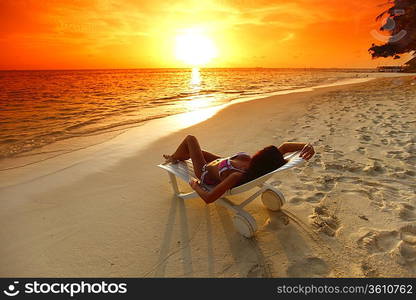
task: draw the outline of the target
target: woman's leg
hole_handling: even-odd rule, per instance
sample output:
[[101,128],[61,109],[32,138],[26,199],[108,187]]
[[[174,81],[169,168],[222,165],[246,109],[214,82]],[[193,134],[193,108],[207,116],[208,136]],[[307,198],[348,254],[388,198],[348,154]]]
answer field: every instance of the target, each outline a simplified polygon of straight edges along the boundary
[[207,162],[204,156],[197,139],[194,136],[188,135],[173,154],[169,157],[173,160],[184,160],[191,159],[193,164],[194,168],[195,175],[199,178],[201,178],[202,168]]
[[207,163],[208,163],[216,159],[221,158],[221,157],[212,153],[208,152],[204,150],[202,150],[203,155]]
[[[219,158],[221,158],[221,156],[219,156],[204,150],[202,150],[202,153],[206,162],[209,163]],[[180,160],[173,158],[173,155],[164,155],[162,156],[166,159],[166,163],[176,163]]]

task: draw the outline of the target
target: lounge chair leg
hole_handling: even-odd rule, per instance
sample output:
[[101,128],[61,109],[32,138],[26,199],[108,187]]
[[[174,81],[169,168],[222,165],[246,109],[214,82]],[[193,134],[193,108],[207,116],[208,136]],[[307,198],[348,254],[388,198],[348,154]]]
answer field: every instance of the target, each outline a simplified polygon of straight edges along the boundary
[[234,212],[234,214],[232,218],[235,229],[242,235],[247,238],[252,238],[257,230],[257,224],[255,220],[249,212],[245,211],[242,207],[233,204],[230,200],[225,197],[223,197],[216,201],[217,203]]
[[272,211],[279,211],[281,208],[285,203],[285,198],[282,192],[276,188],[272,186],[269,185],[266,189],[262,194],[261,199],[265,207]]
[[237,206],[233,204],[230,200],[225,197],[223,197],[219,199],[215,202],[222,206],[228,209],[229,209],[235,213],[238,213],[241,209]]
[[170,182],[172,186],[172,188],[176,197],[177,196],[180,194],[177,182],[176,177],[175,175],[169,172],[168,173],[168,174],[170,178]]
[[252,238],[257,230],[257,224],[254,218],[247,212],[241,209],[240,211],[236,213],[233,217],[233,223],[236,230],[242,235],[247,238]]
[[242,209],[244,207],[250,203],[254,200],[265,190],[264,188],[260,188],[260,189],[248,198],[245,201],[238,205],[238,207]]

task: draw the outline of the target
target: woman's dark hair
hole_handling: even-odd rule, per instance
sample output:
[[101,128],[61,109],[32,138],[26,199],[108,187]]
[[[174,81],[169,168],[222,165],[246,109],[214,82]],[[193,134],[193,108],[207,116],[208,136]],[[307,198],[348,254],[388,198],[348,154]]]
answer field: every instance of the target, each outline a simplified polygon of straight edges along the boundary
[[286,163],[286,161],[280,151],[275,146],[271,145],[259,151],[254,155],[252,156],[250,164],[248,169],[241,180],[237,185],[241,185],[250,181],[254,179],[262,176],[272,171],[277,169]]

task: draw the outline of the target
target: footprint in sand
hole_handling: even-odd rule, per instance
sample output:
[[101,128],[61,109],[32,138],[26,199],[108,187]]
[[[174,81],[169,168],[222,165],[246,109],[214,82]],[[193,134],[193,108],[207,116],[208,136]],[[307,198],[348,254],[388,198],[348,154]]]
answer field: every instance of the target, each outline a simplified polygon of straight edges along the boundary
[[416,155],[409,154],[408,156],[403,159],[405,163],[410,165],[413,166],[416,164]]
[[408,154],[414,153],[416,149],[416,145],[413,143],[409,143],[407,141],[404,147],[404,148]]
[[378,175],[384,173],[385,167],[377,161],[370,161],[368,165],[363,168],[363,171],[369,175]]
[[335,178],[331,176],[327,175],[326,175],[318,177],[315,181],[315,186],[317,190],[323,192],[327,192],[331,191],[334,187],[335,183]]
[[358,128],[354,130],[360,133],[364,133],[368,131],[368,127],[364,127],[366,126],[359,128]]
[[399,264],[404,265],[412,265],[414,268],[416,265],[416,224],[413,223],[405,226],[400,229],[400,237],[401,241],[399,243],[397,247],[396,253],[398,253],[398,260]]
[[313,195],[306,198],[305,201],[312,203],[318,203],[325,195],[324,193],[320,192],[318,192]]
[[[311,203],[318,203],[325,195],[325,194],[321,192],[317,192],[311,196],[306,197],[308,198],[304,198],[297,196],[293,197],[288,201],[292,204],[297,205],[304,203],[305,201]],[[303,191],[302,193],[299,194],[303,194]]]
[[392,257],[396,256],[396,261],[401,265],[409,266],[415,268],[416,266],[416,224],[413,223],[402,227],[398,230],[388,231],[368,230],[363,236],[358,239],[357,243],[361,249],[365,249],[370,253],[390,253]]
[[399,232],[395,231],[383,231],[371,230],[358,239],[357,243],[359,247],[368,251],[369,253],[384,252],[392,250],[399,240]]
[[362,182],[362,181],[359,177],[351,176],[341,176],[336,179],[337,182],[349,183],[356,184],[361,184]]
[[405,226],[400,229],[400,236],[401,240],[407,243],[412,245],[416,245],[416,224],[410,224]]
[[344,153],[340,151],[335,150],[333,154],[334,155],[334,159],[338,159],[344,156]]
[[386,158],[390,158],[402,160],[403,158],[400,154],[396,154],[388,153],[384,156],[386,156]]
[[287,275],[290,277],[326,277],[329,273],[330,269],[325,261],[317,257],[309,257],[300,261],[292,263],[287,269]]
[[415,221],[416,219],[416,211],[415,207],[406,203],[401,203],[399,209],[399,214],[398,212],[400,218],[405,221]]
[[389,143],[390,142],[386,139],[382,139],[381,142],[383,145],[388,145]]
[[314,212],[313,214],[309,216],[311,225],[319,232],[321,232],[329,236],[335,236],[336,233],[340,226],[339,225],[339,221],[337,217],[328,210],[326,206],[322,205],[320,206],[315,207]]
[[325,145],[323,148],[324,152],[331,153],[333,153],[334,150],[333,149],[330,145]]
[[403,173],[406,175],[411,177],[415,177],[416,176],[416,172],[411,170],[407,170]]
[[367,151],[365,147],[360,147],[362,146],[359,147],[355,150],[361,154],[366,154]]
[[362,169],[362,164],[361,164],[349,159],[344,159],[346,160],[339,160],[335,162],[332,162],[324,163],[324,169],[328,171],[341,171],[345,172],[346,171],[354,173],[361,173]]
[[296,197],[292,197],[289,201],[291,204],[295,205],[299,205],[303,203],[304,203],[305,200],[303,198],[295,196]]
[[322,164],[321,159],[317,158],[307,163],[312,167],[316,167],[321,168],[322,166]]
[[402,199],[399,192],[393,188],[386,185],[380,190],[375,190],[371,192],[371,195],[370,200],[372,200],[371,204],[377,207],[382,211],[386,212],[390,212],[393,210],[399,211],[400,213],[400,206],[401,205],[396,202],[397,201]]
[[367,142],[371,141],[371,136],[367,135],[362,135],[361,134],[360,139]]

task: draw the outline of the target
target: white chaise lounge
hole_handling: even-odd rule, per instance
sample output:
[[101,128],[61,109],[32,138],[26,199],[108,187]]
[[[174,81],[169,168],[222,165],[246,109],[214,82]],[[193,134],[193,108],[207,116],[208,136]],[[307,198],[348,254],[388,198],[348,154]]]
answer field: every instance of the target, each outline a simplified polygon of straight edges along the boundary
[[[248,238],[253,236],[257,229],[257,225],[255,219],[248,212],[244,210],[244,207],[251,202],[261,194],[263,204],[269,209],[273,211],[278,211],[285,202],[283,193],[274,186],[274,182],[267,182],[277,173],[299,165],[305,161],[299,155],[300,151],[284,156],[289,161],[280,168],[244,184],[229,190],[219,199],[216,202],[226,207],[234,212],[233,220],[236,230],[244,236]],[[187,182],[196,177],[193,170],[192,162],[189,160],[174,164],[170,163],[157,165],[161,168],[167,171],[170,178],[170,180],[175,196],[184,200],[191,198],[200,197],[195,191],[187,193],[180,193],[176,179],[178,177]],[[259,188],[256,192],[239,204],[235,204],[225,196],[239,194],[255,188]],[[203,185],[207,190],[212,189],[213,186]]]

